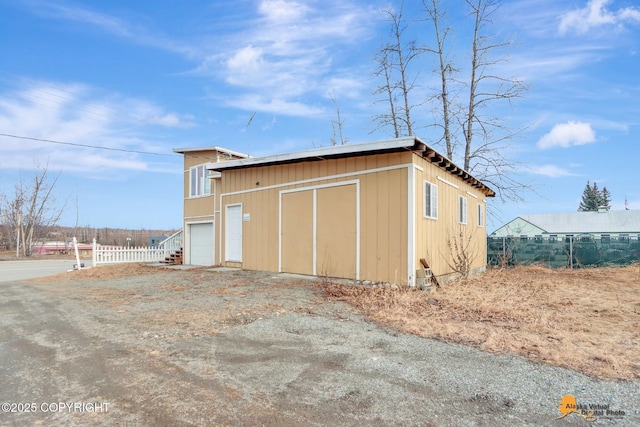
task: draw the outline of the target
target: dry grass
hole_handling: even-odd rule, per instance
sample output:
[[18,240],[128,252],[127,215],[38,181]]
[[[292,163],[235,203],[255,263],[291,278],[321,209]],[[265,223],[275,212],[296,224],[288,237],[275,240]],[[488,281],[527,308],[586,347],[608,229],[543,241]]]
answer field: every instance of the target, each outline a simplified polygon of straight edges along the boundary
[[[349,302],[375,321],[408,333],[475,346],[491,352],[519,354],[532,360],[577,370],[597,377],[633,380],[640,380],[640,264],[626,267],[568,270],[553,270],[538,266],[520,267],[506,270],[496,269],[456,282],[447,283],[434,294],[402,288],[397,290],[356,286],[325,282],[320,284],[328,298]],[[155,313],[152,323],[169,324],[177,318],[190,318],[189,327],[204,334],[215,333],[220,325],[246,322],[279,307],[276,303],[258,307],[227,307],[215,316],[209,312],[196,319],[193,313]],[[32,279],[34,283],[65,283],[77,280],[104,279],[154,274],[164,269],[141,264],[117,264],[76,271],[40,279]],[[94,298],[107,301],[114,307],[130,304],[140,297],[133,290],[109,289],[85,289]],[[251,279],[239,278],[231,283],[210,288],[209,293],[244,296]],[[192,288],[179,282],[162,286],[163,291],[182,292]],[[194,269],[198,282],[205,279],[201,270]],[[273,291],[280,284],[272,283],[265,290]]]
[[116,278],[138,276],[157,273],[162,270],[162,267],[151,267],[142,263],[124,263],[120,264],[114,264],[100,265],[96,267],[80,269],[41,278],[30,279],[31,283],[39,284],[58,283],[63,283],[71,281]]
[[397,290],[350,286],[333,283],[322,283],[323,290],[328,298],[346,301],[359,308],[371,319],[402,331],[440,340],[471,345],[496,353],[515,353],[536,361],[577,370],[597,377],[633,380],[640,380],[640,264],[626,267],[573,270],[552,270],[538,266],[520,267],[508,270],[494,269],[468,279],[446,284],[433,294],[405,289]]

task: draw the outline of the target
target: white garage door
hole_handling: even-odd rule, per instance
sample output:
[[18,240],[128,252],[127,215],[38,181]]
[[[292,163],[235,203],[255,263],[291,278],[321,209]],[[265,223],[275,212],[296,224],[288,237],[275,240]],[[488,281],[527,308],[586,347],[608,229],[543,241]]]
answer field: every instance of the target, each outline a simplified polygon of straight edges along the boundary
[[189,250],[190,256],[190,265],[196,265],[209,266],[214,264],[214,227],[212,223],[189,224],[190,238]]

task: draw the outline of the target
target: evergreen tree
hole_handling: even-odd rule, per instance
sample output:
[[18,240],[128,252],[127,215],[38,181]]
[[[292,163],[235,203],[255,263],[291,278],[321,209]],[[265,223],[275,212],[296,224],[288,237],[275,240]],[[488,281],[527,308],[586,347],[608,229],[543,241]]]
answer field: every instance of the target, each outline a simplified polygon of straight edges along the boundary
[[597,211],[601,204],[602,200],[601,193],[599,187],[598,188],[596,181],[592,186],[592,196],[595,202],[595,209],[591,209]]
[[591,186],[589,180],[583,192],[582,199],[578,209],[578,211],[597,211],[600,197],[599,191],[597,188],[597,184],[594,183],[593,187]]
[[578,211],[598,211],[601,207],[608,211],[611,209],[611,195],[605,186],[602,191],[599,189],[596,182],[591,186],[589,181],[588,181],[582,195],[582,199],[579,206]]
[[611,208],[611,195],[610,193],[605,186],[602,191],[601,194],[601,199],[600,207],[602,207],[606,210],[609,211]]

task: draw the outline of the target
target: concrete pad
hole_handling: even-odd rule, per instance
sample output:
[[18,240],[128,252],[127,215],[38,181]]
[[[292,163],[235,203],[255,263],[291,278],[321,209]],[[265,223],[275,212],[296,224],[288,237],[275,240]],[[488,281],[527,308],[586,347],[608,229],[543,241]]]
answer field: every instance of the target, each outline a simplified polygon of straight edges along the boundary
[[307,275],[291,273],[279,273],[273,278],[289,279],[287,280],[295,279],[300,280],[315,281],[319,279],[319,277],[311,275]]
[[212,267],[214,268],[207,269],[207,271],[220,272],[240,271],[241,269],[242,268],[230,267]]

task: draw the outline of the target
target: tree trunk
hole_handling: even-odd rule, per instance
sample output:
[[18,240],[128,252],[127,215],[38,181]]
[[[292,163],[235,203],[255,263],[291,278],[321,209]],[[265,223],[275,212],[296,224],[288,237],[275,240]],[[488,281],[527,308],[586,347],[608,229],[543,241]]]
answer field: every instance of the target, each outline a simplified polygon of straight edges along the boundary
[[473,5],[468,0],[468,4],[472,7],[473,11],[472,15],[475,17],[475,21],[472,45],[471,74],[469,82],[470,83],[468,104],[466,118],[465,139],[464,170],[470,170],[471,152],[471,148],[473,140],[473,127],[475,119],[475,114],[476,92],[478,81],[475,74],[478,70],[478,41],[479,29],[481,22],[482,0],[477,0],[477,4]]

